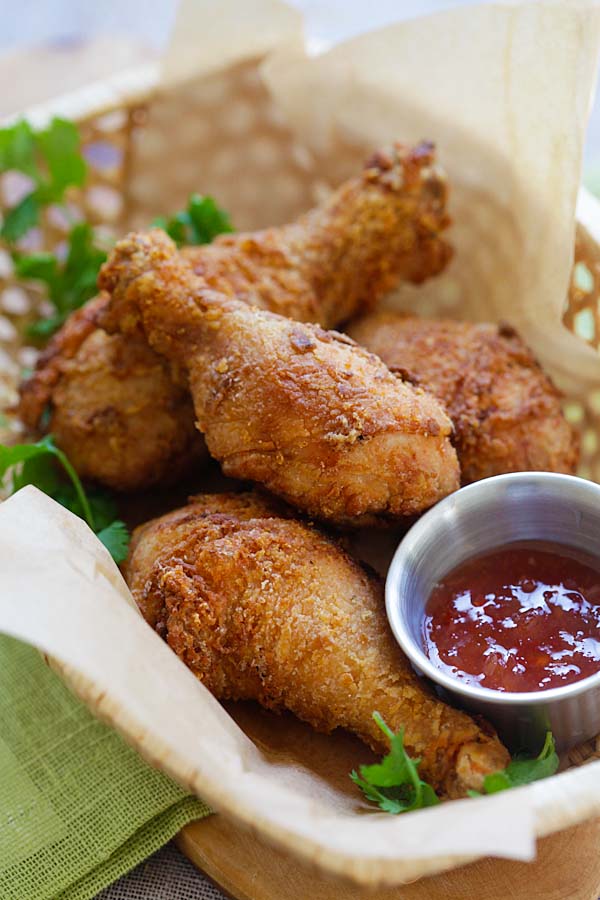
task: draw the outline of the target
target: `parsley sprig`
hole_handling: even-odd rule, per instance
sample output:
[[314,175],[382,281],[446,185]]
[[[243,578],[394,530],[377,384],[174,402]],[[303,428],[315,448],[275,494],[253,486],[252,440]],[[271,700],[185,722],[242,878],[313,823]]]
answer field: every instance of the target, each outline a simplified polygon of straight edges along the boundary
[[[377,764],[359,766],[360,775],[353,771],[349,776],[362,790],[366,798],[377,805],[382,810],[391,814],[398,814],[440,803],[432,787],[419,777],[418,770],[420,760],[410,758],[405,749],[403,740],[404,728],[395,735],[378,713],[374,711],[373,718],[390,742],[390,752]],[[554,739],[551,732],[547,732],[544,744],[539,754],[534,759],[519,754],[513,758],[505,770],[485,776],[482,793],[489,794],[524,785],[554,775],[559,765],[559,759],[556,752]],[[483,796],[479,791],[468,791],[470,797]]]
[[154,220],[153,225],[163,228],[179,247],[184,244],[195,245],[209,243],[219,234],[232,232],[233,228],[228,214],[218,206],[212,197],[196,194],[192,194],[189,199],[187,208],[169,217],[160,217]]
[[64,199],[67,188],[84,186],[87,175],[87,164],[81,152],[81,142],[77,127],[69,121],[55,117],[45,129],[35,132],[27,121],[22,120],[11,126],[0,130],[0,172],[19,171],[30,179],[32,186],[30,191],[14,206],[5,213],[0,235],[12,253],[16,277],[28,281],[38,281],[46,286],[49,300],[54,310],[49,317],[33,323],[28,329],[30,336],[46,339],[61,326],[70,313],[81,306],[96,293],[96,283],[99,269],[107,255],[97,244],[94,231],[88,223],[82,222],[73,225],[68,235],[65,257],[49,252],[24,253],[19,247],[19,240],[40,222],[42,212],[49,204],[60,204]]
[[359,769],[360,775],[354,770],[349,777],[360,787],[367,799],[378,805],[383,811],[393,814],[398,814],[425,807],[436,805],[439,801],[432,787],[421,779],[418,774],[419,759],[411,759],[404,748],[403,728],[395,735],[378,713],[374,711],[373,719],[390,741],[390,752],[378,763],[370,765],[361,765]]
[[46,285],[49,299],[55,310],[50,317],[36,321],[28,329],[28,333],[33,337],[47,338],[62,325],[69,314],[80,307],[97,292],[97,279],[99,270],[106,257],[106,252],[95,245],[93,229],[88,223],[82,222],[74,225],[69,234],[66,258],[62,262],[54,254],[47,252],[27,254],[14,254],[15,274],[22,279],[39,281]]
[[[129,533],[125,523],[117,518],[116,504],[106,492],[95,490],[86,492],[74,468],[65,453],[55,445],[52,435],[47,435],[38,442],[8,446],[0,445],[0,481],[9,475],[9,486],[12,494],[29,483],[34,485],[77,515],[84,519],[110,553],[116,563],[120,563],[126,558],[129,542]],[[61,477],[60,467],[67,478]]]
[[42,209],[49,204],[61,202],[68,186],[82,186],[86,179],[87,165],[80,151],[80,139],[77,128],[72,122],[55,117],[45,129],[35,132],[26,120],[22,120],[11,126],[0,130],[0,172],[15,170],[27,176],[32,181],[32,189],[13,207],[5,215],[0,232],[0,236],[10,244],[15,243],[38,223]]

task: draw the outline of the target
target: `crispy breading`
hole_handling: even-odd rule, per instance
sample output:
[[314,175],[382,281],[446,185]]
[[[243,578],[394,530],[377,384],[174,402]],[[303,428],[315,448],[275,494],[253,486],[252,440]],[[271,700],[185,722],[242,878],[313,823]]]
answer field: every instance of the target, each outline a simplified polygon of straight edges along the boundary
[[194,426],[193,406],[187,388],[174,383],[166,362],[141,339],[108,334],[97,327],[97,316],[109,298],[102,294],[68,319],[68,324],[50,341],[37,375],[24,384],[21,394],[20,414],[24,423],[34,432],[44,409],[48,409],[47,430],[53,434],[56,442],[67,454],[81,477],[99,481],[117,490],[131,491],[158,484],[174,483],[194,465],[200,465],[209,456],[203,439]]
[[[347,181],[322,205],[292,224],[250,233],[223,236],[210,245],[183,249],[182,254],[211,287],[251,305],[275,311],[301,321],[314,321],[329,327],[370,306],[401,279],[417,282],[440,272],[452,252],[440,235],[447,226],[445,179],[435,166],[432,145],[423,145],[410,149],[397,145],[389,152],[376,154],[359,177]],[[180,388],[170,386],[158,356],[122,337],[87,339],[96,326],[98,312],[107,300],[98,298],[73,315],[53,339],[31,378],[22,385],[19,413],[26,426],[35,431],[48,404],[52,409],[51,426],[60,445],[76,462],[80,473],[122,490],[134,489],[183,475],[187,464],[202,457],[202,442],[197,437],[193,448],[189,441],[193,421],[190,404],[182,401]],[[153,406],[161,413],[155,426],[150,420],[142,435],[136,412],[130,424],[131,394],[124,390],[123,372],[136,372],[146,419]],[[73,415],[60,401],[77,399]],[[167,439],[172,441],[172,455],[168,451]]]
[[256,481],[308,514],[340,524],[370,524],[418,513],[458,487],[458,464],[449,437],[452,425],[433,397],[399,380],[376,358],[342,335],[251,307],[210,290],[179,256],[172,241],[160,230],[133,234],[117,244],[101,272],[100,284],[112,297],[103,319],[106,328],[145,337],[153,348],[167,357],[177,368],[187,371],[199,429],[203,432],[211,455],[220,461],[226,475]]
[[150,350],[145,342],[135,338],[126,340],[120,335],[111,335],[97,329],[82,345],[75,359],[66,361],[62,370],[62,377],[54,392],[49,426],[58,446],[65,450],[80,476],[101,482],[117,490],[130,491],[174,483],[194,466],[202,466],[208,457],[205,441],[194,426],[193,406],[187,389],[174,383],[164,360]]
[[559,393],[515,331],[509,327],[442,320],[428,320],[386,312],[368,314],[350,324],[348,332],[358,342],[379,356],[392,370],[434,394],[447,410],[455,427],[454,441],[460,462],[462,480],[465,484],[490,476],[510,472],[534,470],[573,473],[578,460],[578,442],[576,434],[562,414]]
[[139,608],[149,623],[216,697],[223,699],[254,699],[272,710],[288,709],[320,731],[330,732],[339,726],[355,733],[377,752],[387,752],[386,741],[371,717],[376,709],[395,732],[404,727],[408,753],[421,759],[420,772],[442,795],[463,796],[468,789],[480,789],[484,775],[503,769],[510,758],[490,727],[444,704],[414,672],[393,638],[385,617],[382,582],[368,574],[333,541],[314,528],[282,516],[265,501],[251,496],[211,495],[193,498],[190,505],[146,524],[135,532],[125,575]]
[[53,395],[54,390],[61,378],[62,369],[65,362],[74,358],[84,342],[98,327],[98,314],[109,302],[108,294],[100,294],[69,316],[62,328],[53,336],[39,358],[34,372],[20,387],[19,415],[22,421],[31,431],[35,431]]
[[215,290],[254,306],[284,315],[299,321],[315,322],[327,328],[335,327],[359,311],[368,309],[402,280],[418,283],[441,272],[453,252],[440,235],[450,222],[446,212],[447,190],[445,178],[436,166],[433,145],[425,143],[410,148],[398,143],[387,151],[379,151],[368,161],[361,175],[346,182],[323,204],[291,224],[250,233],[223,235],[207,246],[186,248],[184,254],[195,270]]
[[209,458],[203,436],[195,429],[193,407],[186,382],[178,383],[166,361],[143,340],[118,334],[109,335],[98,326],[98,315],[108,301],[108,295],[100,294],[70,316],[65,324],[52,338],[39,359],[33,374],[21,384],[17,413],[30,434],[52,433],[58,446],[67,454],[79,475],[118,491],[131,492],[154,486],[175,483]]

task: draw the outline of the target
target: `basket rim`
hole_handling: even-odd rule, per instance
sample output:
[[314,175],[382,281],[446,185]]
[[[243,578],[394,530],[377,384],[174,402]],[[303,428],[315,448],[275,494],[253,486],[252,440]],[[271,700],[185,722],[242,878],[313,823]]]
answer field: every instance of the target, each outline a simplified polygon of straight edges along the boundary
[[124,69],[106,78],[96,80],[75,90],[62,94],[30,107],[19,113],[13,113],[0,118],[0,127],[7,127],[24,118],[35,128],[45,127],[53,116],[68,118],[78,122],[142,102],[149,100],[159,88],[161,68],[160,61],[150,61],[145,63]]

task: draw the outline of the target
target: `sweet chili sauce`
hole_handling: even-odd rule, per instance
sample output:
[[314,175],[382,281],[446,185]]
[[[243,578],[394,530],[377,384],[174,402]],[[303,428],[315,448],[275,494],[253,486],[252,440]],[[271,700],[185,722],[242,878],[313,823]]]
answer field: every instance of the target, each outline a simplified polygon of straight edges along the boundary
[[585,559],[566,547],[549,543],[513,544],[467,561],[450,572],[435,586],[426,604],[423,626],[424,649],[435,667],[465,682],[496,690],[520,692],[541,690],[566,685],[600,671],[600,560]]

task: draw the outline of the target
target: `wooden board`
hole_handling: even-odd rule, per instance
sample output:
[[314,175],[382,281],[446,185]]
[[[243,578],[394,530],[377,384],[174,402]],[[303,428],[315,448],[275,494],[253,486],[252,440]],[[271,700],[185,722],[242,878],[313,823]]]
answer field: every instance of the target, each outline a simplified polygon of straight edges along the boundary
[[597,900],[600,893],[600,818],[543,839],[538,843],[538,855],[535,862],[525,863],[490,858],[398,888],[373,891],[366,891],[345,882],[326,878],[253,836],[236,828],[218,814],[188,825],[177,837],[178,846],[201,870],[223,890],[237,900],[359,900]]
[[[533,863],[526,863],[490,858],[395,889],[366,891],[342,880],[334,880],[233,825],[221,815],[214,815],[185,827],[178,837],[178,845],[191,860],[226,892],[238,900],[393,900],[597,900],[600,895],[600,818],[543,839],[538,844],[538,857]],[[324,787],[349,795],[357,790],[347,776],[351,769],[374,758],[361,741],[343,732],[321,735],[289,714],[277,716],[252,703],[226,703],[226,709],[269,759],[295,763],[310,770],[323,780]]]

